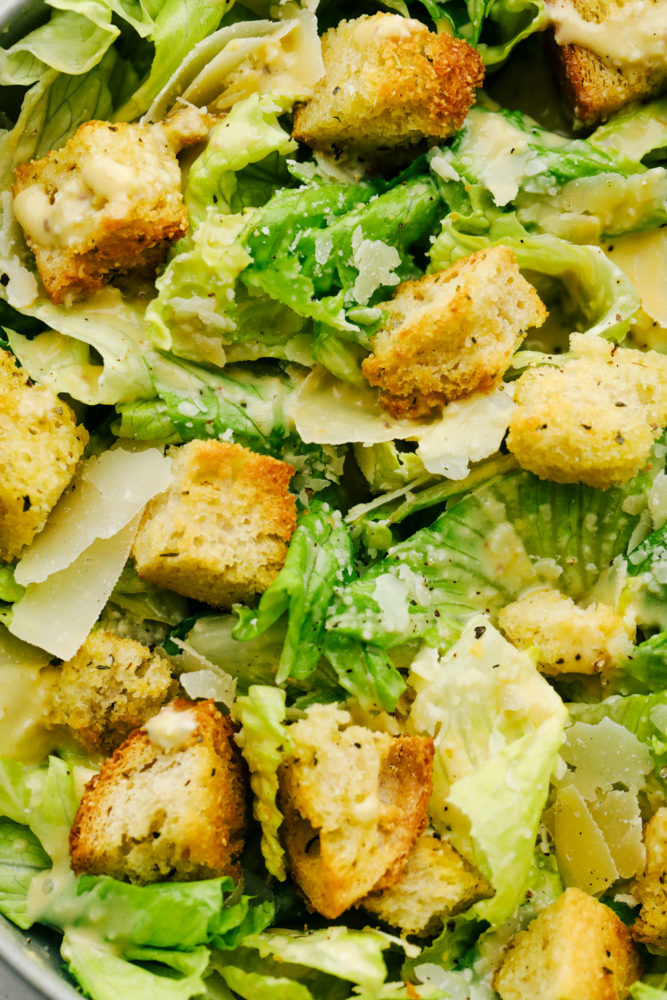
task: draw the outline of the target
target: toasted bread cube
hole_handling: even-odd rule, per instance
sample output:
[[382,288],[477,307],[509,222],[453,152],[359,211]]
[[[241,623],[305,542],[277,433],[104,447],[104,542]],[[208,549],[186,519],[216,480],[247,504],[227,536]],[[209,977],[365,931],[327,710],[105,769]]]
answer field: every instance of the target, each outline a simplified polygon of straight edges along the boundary
[[515,935],[504,954],[501,964],[495,975],[493,985],[502,1000],[618,1000],[628,997],[629,986],[641,976],[641,963],[627,928],[611,909],[577,888],[568,888],[555,902],[545,908],[529,925],[527,929]]
[[148,503],[135,540],[133,553],[139,575],[176,592],[226,609],[238,601],[249,601],[268,587],[282,567],[296,522],[295,497],[286,489],[294,470],[292,466],[270,457],[256,454],[238,445],[212,440],[196,440],[170,450],[174,473],[171,488]]
[[161,706],[176,695],[178,686],[168,661],[134,639],[122,638],[107,630],[100,629],[91,633],[75,656],[60,666],[47,668],[48,680],[47,711],[50,726],[68,726],[89,751],[103,750],[109,752],[120,744],[131,732],[157,713]]
[[667,950],[667,807],[660,807],[650,819],[644,831],[644,840],[646,851],[646,862],[644,871],[632,885],[632,892],[641,905],[639,916],[631,929],[632,935],[635,940],[657,948],[663,951]]
[[284,821],[281,831],[292,875],[310,907],[328,918],[335,918],[374,889],[390,885],[400,878],[410,850],[427,823],[427,807],[431,792],[433,745],[429,738],[388,735],[350,724],[350,715],[333,706],[313,705],[304,719],[289,727],[294,749],[280,769],[280,800]]
[[192,880],[238,873],[237,860],[242,850],[245,822],[245,783],[242,761],[234,742],[231,721],[216,710],[214,701],[190,702],[180,699],[172,702],[142,728],[135,730],[87,785],[70,834],[71,865],[77,874],[109,875],[115,878],[141,884],[167,879]]
[[13,562],[44,526],[49,514],[71,479],[88,439],[87,430],[77,424],[73,410],[47,386],[33,384],[25,369],[18,368],[10,352],[0,350],[0,562]]
[[[588,126],[606,119],[629,102],[649,98],[661,92],[667,82],[667,64],[664,58],[664,41],[662,58],[652,61],[648,58],[627,62],[614,58],[614,51],[605,43],[618,40],[631,41],[634,20],[651,19],[650,8],[639,13],[634,10],[631,0],[570,0],[562,15],[564,36],[560,35],[561,12],[557,6],[550,7],[549,12],[553,20],[556,38],[567,38],[570,2],[575,20],[575,38],[577,31],[577,21],[581,20],[581,34],[590,36],[591,49],[584,44],[552,41],[551,48],[555,67],[566,99],[576,120]],[[652,0],[657,18],[661,0]],[[659,26],[656,20],[654,35],[658,36]]]
[[402,283],[387,306],[388,316],[383,326],[373,338],[373,353],[362,362],[362,370],[371,385],[381,388],[380,403],[395,417],[419,418],[429,413],[432,408],[477,391],[489,392],[499,383],[527,329],[542,324],[546,318],[546,310],[535,290],[520,274],[514,252],[507,247],[498,246],[479,251],[444,271],[416,280]]
[[461,857],[451,844],[430,833],[423,833],[412,848],[400,880],[393,885],[364,897],[357,905],[375,914],[383,921],[407,934],[426,936],[438,933],[448,918],[468,908],[478,900],[492,896],[494,890],[480,872]]
[[322,36],[322,55],[325,71],[310,100],[298,107],[295,114],[293,136],[315,148],[336,153],[346,149],[359,153],[370,153],[413,144],[423,139],[437,141],[452,135],[462,124],[484,78],[484,66],[479,54],[467,43],[447,35],[430,32],[421,22],[391,13],[379,13],[341,22]]
[[80,293],[93,293],[108,283],[116,274],[145,267],[155,267],[163,259],[170,244],[186,232],[188,216],[182,200],[180,165],[164,131],[159,126],[91,121],[81,125],[64,146],[35,161],[21,165],[15,172],[14,212],[35,255],[38,271],[48,295],[57,304]]
[[609,607],[603,604],[593,604],[585,608],[580,607],[569,598],[550,588],[542,588],[530,592],[500,611],[498,618],[499,626],[509,640],[519,649],[538,648],[537,668],[544,674],[578,673],[591,675],[615,668],[633,649],[634,630]]
[[653,442],[667,422],[667,357],[654,351],[643,352],[627,348],[620,348],[595,335],[572,334],[570,342],[574,356],[563,360],[562,365],[530,367],[518,380],[514,398],[516,405],[510,416],[507,445],[522,467],[544,479],[566,483],[582,482],[599,489],[625,482],[638,473],[648,460]]

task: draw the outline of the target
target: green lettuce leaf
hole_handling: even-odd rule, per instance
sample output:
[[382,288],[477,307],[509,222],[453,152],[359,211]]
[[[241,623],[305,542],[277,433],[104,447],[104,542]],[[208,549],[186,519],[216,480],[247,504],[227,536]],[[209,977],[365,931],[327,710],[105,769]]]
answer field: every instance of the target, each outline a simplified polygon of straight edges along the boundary
[[445,181],[445,190],[451,193],[453,184],[483,185],[491,194],[495,205],[501,207],[513,203],[520,223],[526,227],[580,243],[598,243],[602,238],[661,225],[666,220],[667,172],[663,167],[648,169],[640,162],[633,162],[584,139],[572,139],[547,130],[519,111],[495,110],[479,106],[472,109],[450,147],[431,156],[431,166]]
[[440,660],[434,650],[425,649],[412,663],[410,681],[415,693],[408,720],[408,731],[433,737],[435,749],[430,817],[437,830],[450,838],[455,847],[488,877],[496,892],[492,898],[474,905],[474,915],[496,927],[514,912],[523,896],[533,859],[536,835],[568,714],[560,698],[537,670],[530,656],[517,650],[494,629],[485,615],[470,619],[456,645]]
[[336,586],[345,583],[352,574],[352,544],[349,532],[339,511],[331,509],[328,504],[314,501],[309,510],[301,515],[291,540],[283,568],[261,597],[256,610],[236,605],[239,622],[233,633],[235,640],[255,639],[269,629],[283,614],[288,613],[286,636],[275,679],[277,684],[284,684],[291,676],[300,680],[308,678],[316,669],[322,653],[325,617]]
[[242,727],[235,737],[250,771],[250,781],[253,794],[253,814],[262,827],[261,848],[267,871],[277,879],[284,881],[287,876],[284,850],[279,838],[279,830],[283,817],[277,802],[278,792],[278,769],[291,744],[288,727],[284,725],[285,715],[285,692],[274,686],[251,685],[246,696],[238,696],[233,706],[233,717]]
[[387,649],[418,638],[434,646],[450,644],[472,612],[499,609],[512,601],[528,586],[553,585],[575,600],[587,592],[616,556],[625,552],[642,515],[624,510],[626,498],[644,492],[651,479],[644,472],[626,485],[603,491],[580,485],[564,485],[544,481],[521,469],[493,478],[448,507],[429,527],[423,528],[390,549],[386,557],[367,569],[359,578],[342,587],[325,624],[331,633],[361,639]]
[[189,952],[178,950],[135,949],[126,958],[120,956],[112,946],[84,932],[68,929],[64,936],[61,949],[69,970],[86,992],[97,1000],[116,1000],[123,996],[144,996],[156,1000],[185,1000],[203,995],[206,991],[204,976],[209,962],[209,951],[204,946]]
[[147,77],[132,95],[115,113],[116,120],[133,120],[144,113],[194,46],[217,28],[223,16],[233,3],[226,0],[158,0],[150,5],[153,25],[147,35],[148,39],[154,46],[154,57]]
[[28,929],[32,924],[27,905],[28,891],[33,878],[40,872],[49,867],[51,863],[35,835],[26,827],[6,818],[0,818],[0,912],[21,928]]

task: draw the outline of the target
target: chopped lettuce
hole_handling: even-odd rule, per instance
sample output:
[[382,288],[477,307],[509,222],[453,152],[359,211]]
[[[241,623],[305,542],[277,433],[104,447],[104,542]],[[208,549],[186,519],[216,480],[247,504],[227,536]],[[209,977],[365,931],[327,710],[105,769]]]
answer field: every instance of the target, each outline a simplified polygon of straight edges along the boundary
[[485,615],[471,618],[458,641],[441,660],[433,650],[425,649],[412,664],[410,679],[415,695],[408,720],[409,731],[432,736],[435,746],[433,789],[429,811],[434,827],[487,876],[496,891],[493,898],[475,904],[474,914],[494,926],[509,918],[521,901],[532,863],[537,831],[561,741],[567,712],[560,698],[538,672],[529,655],[518,651],[495,630]]
[[285,693],[280,688],[266,685],[250,685],[247,695],[237,697],[233,707],[233,717],[242,726],[236,737],[250,772],[250,783],[254,795],[253,814],[262,827],[261,849],[268,873],[282,881],[286,879],[285,855],[278,833],[283,817],[277,802],[278,790],[278,768],[290,748],[289,728],[284,725],[285,713]]
[[450,644],[460,630],[460,623],[476,611],[496,610],[513,601],[527,586],[554,585],[574,599],[586,593],[618,554],[625,553],[641,518],[641,510],[631,513],[627,498],[646,488],[649,479],[644,472],[624,486],[603,491],[580,485],[565,485],[544,481],[523,470],[513,470],[497,476],[453,503],[431,524],[391,548],[385,557],[342,588],[327,620],[327,629],[336,634],[359,638],[386,649],[418,638],[434,646]]
[[6,916],[21,928],[28,929],[33,922],[28,913],[28,893],[31,882],[37,874],[50,866],[50,862],[37,837],[26,827],[8,818],[0,818],[0,912]]
[[352,573],[352,545],[348,529],[339,512],[331,509],[329,505],[314,501],[309,510],[302,514],[292,537],[285,562],[277,577],[263,594],[256,609],[236,606],[239,622],[233,633],[235,640],[255,639],[264,633],[287,612],[288,616],[285,640],[275,679],[276,684],[284,684],[290,677],[306,680],[316,669],[322,653],[325,617],[336,586],[346,583]]

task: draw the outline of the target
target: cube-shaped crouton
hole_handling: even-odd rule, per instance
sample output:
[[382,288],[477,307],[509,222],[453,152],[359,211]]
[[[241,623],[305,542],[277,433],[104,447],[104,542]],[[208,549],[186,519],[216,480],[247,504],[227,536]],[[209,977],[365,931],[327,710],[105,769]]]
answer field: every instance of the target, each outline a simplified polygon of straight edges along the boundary
[[238,445],[212,440],[196,440],[169,450],[173,460],[174,475],[171,487],[148,504],[135,540],[133,553],[139,575],[183,595],[227,609],[236,601],[249,601],[268,587],[282,567],[296,522],[295,497],[286,489],[294,470],[292,466],[270,457],[256,454]]
[[501,610],[498,617],[499,626],[509,640],[519,649],[537,648],[538,655],[537,666],[545,674],[573,673],[594,674],[616,667],[631,651],[635,630],[609,607],[603,604],[593,604],[585,608],[579,607],[569,598],[550,588],[541,588],[530,592]]
[[336,153],[348,149],[367,154],[409,145],[424,139],[435,141],[446,138],[460,128],[483,80],[484,66],[479,54],[470,45],[445,33],[434,34],[419,21],[391,13],[379,13],[341,22],[322,36],[323,77],[317,84],[312,98],[296,109],[293,136],[315,148]]
[[651,351],[646,352],[615,346],[597,335],[573,334],[570,341],[573,356],[565,358],[561,364],[530,367],[518,380],[514,398],[516,405],[510,416],[507,445],[522,467],[544,479],[567,483],[580,482],[601,488],[626,482],[647,463],[653,442],[667,422],[667,356]]
[[154,716],[163,704],[177,694],[178,686],[168,661],[133,639],[120,637],[109,631],[101,629],[91,633],[75,656],[61,665],[48,668],[47,712],[50,726],[68,726],[77,738],[91,751],[102,750],[109,752],[120,744],[130,732]]
[[493,984],[502,1000],[609,1000],[621,1000],[628,996],[629,986],[641,976],[641,963],[627,928],[611,909],[577,888],[568,888],[556,901],[544,909],[526,930],[515,935],[504,954]]
[[544,323],[547,313],[536,291],[520,274],[514,252],[507,247],[498,246],[479,251],[444,271],[416,280],[402,283],[387,306],[388,315],[382,327],[373,338],[373,353],[362,362],[362,370],[371,385],[381,388],[380,402],[395,417],[423,417],[433,408],[476,391],[489,392],[499,383],[527,329]]
[[15,559],[43,527],[51,510],[70,481],[88,439],[88,432],[77,424],[73,411],[49,387],[33,384],[26,371],[17,367],[11,354],[0,350],[0,562],[9,562]]
[[410,850],[427,823],[427,808],[432,786],[433,743],[429,738],[390,735],[350,724],[350,715],[332,706],[311,706],[306,718],[289,727],[294,749],[280,769],[280,802],[284,820],[281,831],[292,875],[310,907],[328,918],[335,918],[375,888],[391,885],[401,877]]
[[233,740],[230,718],[220,715],[212,701],[194,703],[179,699],[166,707],[141,729],[135,730],[87,785],[70,834],[71,865],[76,873],[104,875],[141,884],[167,879],[192,880],[237,873],[237,860],[242,850],[245,821],[245,777],[242,761]]
[[187,216],[181,192],[181,173],[177,158],[160,126],[92,121],[82,124],[63,147],[16,169],[13,190],[15,215],[36,258],[37,267],[48,295],[56,304],[79,293],[92,293],[108,283],[117,274],[144,267],[154,267],[163,259],[170,244],[187,230]]
[[[556,70],[566,99],[576,119],[588,125],[604,120],[629,102],[644,99],[660,93],[667,81],[667,64],[664,58],[664,28],[662,42],[662,51],[658,52],[656,45],[660,38],[658,22],[652,22],[651,2],[658,18],[661,0],[649,0],[648,8],[640,13],[634,11],[630,0],[570,0],[567,5],[552,5],[549,9],[554,28],[555,38],[550,45]],[[633,37],[633,30],[648,37],[653,26],[654,59],[645,51],[640,59],[623,60],[623,49],[630,50],[636,45],[638,53],[642,38]],[[635,26],[634,21],[646,23]]]
[[646,853],[646,862],[644,871],[632,885],[633,896],[641,903],[640,915],[631,929],[634,939],[658,948],[662,951],[667,951],[667,807],[661,807],[650,819],[645,829],[644,838]]
[[430,833],[422,833],[410,853],[400,880],[393,885],[363,898],[358,905],[375,914],[383,921],[407,934],[426,936],[438,933],[448,918],[468,908],[478,900],[492,896],[494,890],[482,874],[460,856],[448,841],[444,841]]

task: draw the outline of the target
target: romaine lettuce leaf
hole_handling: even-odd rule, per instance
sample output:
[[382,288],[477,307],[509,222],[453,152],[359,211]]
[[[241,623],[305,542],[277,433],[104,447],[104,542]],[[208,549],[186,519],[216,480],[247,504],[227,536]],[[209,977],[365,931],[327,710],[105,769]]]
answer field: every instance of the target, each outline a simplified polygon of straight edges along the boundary
[[51,863],[35,835],[26,827],[6,818],[0,818],[0,911],[20,928],[27,929],[32,925],[32,920],[28,913],[27,901],[30,884],[35,875],[49,867]]
[[209,961],[209,950],[203,946],[191,951],[156,949],[134,949],[123,958],[113,946],[82,931],[69,928],[65,933],[61,949],[69,970],[86,992],[97,1000],[116,1000],[123,996],[150,997],[150,1000],[186,1000],[206,993],[204,977]]
[[316,669],[322,653],[325,617],[336,586],[343,584],[351,578],[353,550],[349,531],[339,511],[331,509],[328,504],[314,501],[310,508],[301,515],[291,540],[284,565],[276,578],[262,595],[256,609],[236,605],[239,622],[233,633],[235,640],[255,639],[269,629],[283,614],[288,613],[285,641],[274,681],[281,686],[291,677],[300,680],[306,680]]
[[460,638],[441,660],[433,650],[425,649],[412,663],[410,682],[416,693],[407,722],[409,732],[432,736],[435,746],[432,795],[428,813],[437,830],[450,838],[455,847],[487,876],[495,890],[495,896],[474,905],[474,915],[496,926],[512,914],[522,899],[533,858],[536,834],[562,738],[567,712],[560,698],[539,673],[529,655],[518,651],[493,628],[486,616],[476,616],[466,626]]
[[580,485],[564,485],[541,480],[524,470],[511,470],[492,479],[455,502],[431,524],[391,548],[385,558],[366,570],[359,578],[342,587],[325,625],[333,634],[359,638],[387,649],[419,638],[433,646],[448,645],[460,631],[462,621],[476,611],[493,610],[507,605],[529,586],[555,585],[564,593],[576,599],[588,591],[617,555],[625,552],[642,515],[625,509],[627,497],[644,492],[651,479],[644,472],[624,486],[603,491]]
[[237,697],[232,708],[233,717],[242,727],[235,737],[250,771],[250,781],[253,794],[253,814],[262,827],[261,849],[268,873],[283,882],[286,878],[285,854],[278,833],[283,817],[277,802],[278,790],[278,768],[290,748],[291,741],[288,727],[284,725],[285,713],[285,692],[277,687],[265,685],[250,685],[247,695]]

